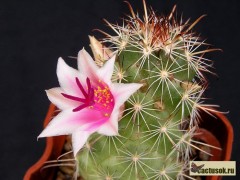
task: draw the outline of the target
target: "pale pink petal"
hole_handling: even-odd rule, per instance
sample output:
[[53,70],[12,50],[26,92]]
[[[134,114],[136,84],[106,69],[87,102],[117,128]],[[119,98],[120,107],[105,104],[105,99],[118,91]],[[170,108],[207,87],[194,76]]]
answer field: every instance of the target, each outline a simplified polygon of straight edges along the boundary
[[103,67],[98,70],[97,74],[99,78],[109,85],[111,82],[111,78],[113,73],[115,60],[116,59],[116,55],[112,56],[108,61],[107,60]]
[[51,120],[51,121],[38,137],[38,138],[42,137],[55,136],[62,135],[66,135],[70,134],[75,130],[77,129],[76,124],[72,123],[70,123],[70,121],[73,117],[71,116],[75,115],[71,112],[73,111],[69,109],[61,112],[55,117]]
[[39,137],[43,137],[54,136],[71,134],[74,131],[81,128],[83,130],[87,129],[91,129],[92,126],[95,126],[96,121],[99,121],[103,116],[101,112],[99,111],[93,110],[89,108],[85,108],[80,111],[76,112],[73,112],[72,109],[68,109],[61,112],[54,118],[42,132],[39,136]]
[[78,106],[79,104],[79,102],[73,101],[68,99],[64,97],[63,97],[62,93],[64,93],[61,88],[51,88],[53,89],[46,90],[46,94],[47,94],[49,100],[60,109],[62,110],[71,108],[72,109]]
[[61,87],[65,92],[71,95],[80,96],[82,96],[82,93],[77,85],[76,80],[76,78],[78,78],[85,88],[86,80],[86,76],[85,76],[79,72],[75,69],[74,69],[66,64],[62,58],[60,58],[58,59],[57,72],[58,80]]
[[113,95],[115,100],[115,104],[116,108],[119,108],[126,100],[142,86],[142,84],[134,83],[125,84],[121,83],[113,83],[111,86],[111,91]]
[[90,135],[91,134],[87,131],[77,130],[73,132],[72,137],[72,139],[73,151],[75,158],[79,150],[83,147],[87,140]]
[[113,110],[111,115],[107,122],[102,125],[98,130],[97,132],[100,134],[102,134],[108,136],[113,136],[118,135],[118,120],[119,112],[120,112],[118,107],[118,109],[114,108],[114,110]]
[[85,49],[81,49],[83,50],[79,51],[78,56],[78,68],[81,73],[88,77],[93,81],[98,80],[96,74],[96,73],[99,69],[96,64],[92,58],[88,53],[88,52],[85,51]]

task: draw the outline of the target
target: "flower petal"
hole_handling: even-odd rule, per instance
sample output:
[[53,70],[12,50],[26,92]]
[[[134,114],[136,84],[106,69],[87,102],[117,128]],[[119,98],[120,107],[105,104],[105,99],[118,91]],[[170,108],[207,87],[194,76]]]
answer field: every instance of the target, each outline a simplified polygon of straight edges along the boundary
[[51,88],[53,89],[46,90],[46,94],[47,94],[49,100],[60,109],[62,110],[66,109],[73,108],[79,105],[79,102],[76,102],[68,99],[63,96],[62,93],[64,93],[61,88]]
[[71,134],[75,129],[76,131],[76,125],[72,123],[70,123],[70,119],[74,118],[72,116],[73,114],[71,109],[60,112],[55,118],[54,117],[51,121],[47,126],[41,133],[38,137],[38,138],[45,137],[53,136],[64,135]]
[[[84,130],[88,129],[90,130],[98,128],[95,121],[99,121],[103,116],[101,112],[87,108],[86,108],[82,110],[77,112],[73,112],[72,109],[68,109],[61,112],[54,118],[42,132],[39,136],[40,137],[56,136],[61,135],[65,135],[73,133],[76,129],[80,129]],[[99,122],[99,126],[103,125]]]
[[102,134],[108,136],[113,136],[118,135],[118,121],[119,111],[120,113],[119,108],[117,110],[116,107],[115,107],[108,121],[101,126],[98,130],[97,132],[100,134]]
[[107,60],[103,67],[100,68],[97,73],[98,77],[102,80],[109,85],[111,82],[111,78],[113,73],[115,60],[116,59],[116,55],[112,56],[109,60]]
[[91,134],[87,131],[77,130],[72,134],[72,139],[73,151],[75,158],[79,150],[83,147],[87,140],[90,135]]
[[86,52],[84,48],[80,51],[79,50],[78,57],[78,68],[80,72],[88,77],[93,81],[94,80],[98,80],[96,74],[96,73],[99,69],[96,64],[92,58],[88,53],[89,52]]
[[82,96],[82,92],[80,91],[78,85],[77,87],[76,78],[77,76],[78,78],[83,85],[85,86],[86,82],[86,76],[85,76],[77,71],[78,70],[74,69],[73,68],[68,66],[61,57],[58,59],[57,72],[58,80],[60,85],[63,90],[69,94],[77,96]]
[[111,86],[111,92],[112,92],[115,99],[115,105],[118,109],[133,93],[135,93],[142,85],[143,84],[133,83],[125,84],[121,83],[113,83]]

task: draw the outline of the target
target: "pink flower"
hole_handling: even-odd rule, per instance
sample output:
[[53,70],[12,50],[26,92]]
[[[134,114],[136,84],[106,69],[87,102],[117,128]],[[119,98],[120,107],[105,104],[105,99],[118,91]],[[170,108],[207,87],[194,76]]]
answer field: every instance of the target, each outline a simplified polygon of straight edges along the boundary
[[103,67],[99,68],[87,52],[83,48],[78,55],[78,71],[68,66],[61,57],[59,58],[57,68],[57,76],[61,87],[53,88],[46,91],[50,101],[58,107],[61,111],[48,125],[38,137],[42,137],[65,135],[72,134],[73,151],[75,156],[85,143],[90,135],[95,132],[108,136],[113,136],[118,135],[118,118],[120,111],[120,106],[136,91],[143,85],[135,83],[124,84],[122,83],[112,83],[111,79],[114,67],[115,56],[108,60]]

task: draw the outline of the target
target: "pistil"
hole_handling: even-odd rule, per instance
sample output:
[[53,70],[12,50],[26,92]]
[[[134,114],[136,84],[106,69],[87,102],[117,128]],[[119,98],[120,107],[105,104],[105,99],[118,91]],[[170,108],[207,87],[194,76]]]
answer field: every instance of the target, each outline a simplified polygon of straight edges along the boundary
[[77,77],[75,78],[76,82],[77,85],[85,98],[82,98],[70,95],[63,93],[62,94],[65,98],[75,101],[77,101],[82,103],[84,104],[82,104],[77,107],[73,109],[73,112],[76,112],[81,110],[85,108],[90,106],[90,107],[94,105],[95,104],[94,99],[94,89],[93,89],[89,78],[86,79],[86,82],[88,91],[86,92],[84,88],[78,78]]

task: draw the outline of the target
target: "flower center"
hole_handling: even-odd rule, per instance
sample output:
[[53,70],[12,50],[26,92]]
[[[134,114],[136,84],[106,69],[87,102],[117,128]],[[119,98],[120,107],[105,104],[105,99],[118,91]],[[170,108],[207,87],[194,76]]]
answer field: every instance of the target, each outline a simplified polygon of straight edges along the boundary
[[103,112],[105,117],[110,116],[110,115],[113,109],[114,105],[114,99],[112,94],[109,88],[103,81],[99,80],[98,83],[98,84],[94,89],[94,100],[95,104],[92,107],[92,108],[97,109]]
[[87,107],[94,105],[94,89],[93,89],[90,81],[88,77],[86,80],[87,88],[88,91],[86,92],[84,88],[78,78],[76,76],[75,81],[76,79],[76,83],[82,93],[84,97],[85,98],[82,98],[70,95],[63,93],[62,94],[65,98],[75,101],[82,102],[80,103],[82,104],[77,107],[73,109],[73,112],[76,112],[81,110]]
[[82,98],[70,95],[63,93],[62,94],[64,97],[71,100],[80,102],[81,104],[77,107],[73,109],[73,112],[76,112],[88,107],[88,108],[100,111],[102,112],[104,117],[108,117],[111,115],[114,105],[114,98],[108,86],[103,81],[99,80],[96,84],[97,85],[93,87],[88,77],[86,80],[87,87],[87,91],[86,91],[77,77],[76,78],[76,83],[78,86],[84,97],[85,98]]

